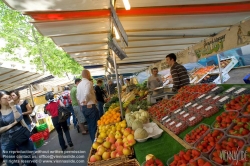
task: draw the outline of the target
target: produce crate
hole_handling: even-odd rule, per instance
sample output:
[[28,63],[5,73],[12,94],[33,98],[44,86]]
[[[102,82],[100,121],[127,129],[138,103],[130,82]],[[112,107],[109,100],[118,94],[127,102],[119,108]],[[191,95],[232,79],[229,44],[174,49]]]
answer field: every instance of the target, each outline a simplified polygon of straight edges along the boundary
[[[216,165],[206,158],[202,156],[199,157],[187,165],[188,166],[197,165],[198,166],[198,160],[200,159],[204,160],[204,161],[209,163],[213,166],[217,166]],[[194,163],[194,164],[193,165],[193,163]]]
[[[225,111],[236,111],[240,112],[247,107],[248,103],[248,101],[246,104],[242,105],[242,107],[238,109],[227,109],[225,105]],[[227,103],[228,105],[231,101],[231,100]]]
[[[212,129],[216,129],[226,131],[232,124],[232,123],[228,126],[224,128],[218,127],[220,128],[218,128],[214,126],[217,121],[216,119],[212,124],[212,126],[211,124]],[[234,116],[237,118],[239,116],[239,112],[235,111],[229,111],[230,112],[224,111],[226,112],[222,112],[219,116],[220,116],[225,113],[228,114],[231,112],[231,113],[233,112],[237,115]]]
[[188,126],[187,125],[185,122],[182,121],[172,127],[171,130],[174,134],[178,135],[180,133],[186,130]]
[[[201,142],[205,140],[203,139],[209,134],[213,133],[213,132],[216,130],[214,129],[210,129],[210,131],[205,135],[203,135],[201,139],[194,144],[194,148],[199,149],[198,147]],[[215,145],[209,150],[210,151],[204,152],[205,151],[201,152],[204,157],[209,158],[209,155],[213,149],[214,149]],[[217,131],[220,133],[218,134],[223,134],[221,138],[217,141],[215,142],[217,143],[226,135],[224,131],[218,130],[215,131]]]
[[[250,103],[248,102],[245,107],[241,110],[240,114],[243,116],[250,117],[250,107]],[[249,106],[249,110],[248,108]],[[247,111],[248,109],[249,111]]]
[[218,100],[216,104],[217,106],[222,108],[224,105],[224,104],[228,103],[231,99],[229,95],[227,95]]
[[186,120],[187,125],[190,126],[194,126],[200,122],[202,121],[203,117],[202,115],[198,114],[193,114],[192,116],[187,119]]
[[46,130],[48,128],[47,123],[44,123],[38,126],[36,126],[38,132],[40,132]]
[[221,86],[216,86],[216,87],[212,89],[209,93],[210,94],[215,94],[215,95],[219,94],[224,91],[224,88]]
[[248,88],[241,88],[236,91],[234,91],[232,95],[235,96],[237,96],[245,94],[250,94],[250,89]]
[[40,148],[44,143],[44,139],[41,139],[35,142],[33,142],[36,148]]
[[126,162],[127,160],[135,158],[134,150],[132,146],[131,148],[132,152],[132,154],[128,156],[123,155],[119,157],[107,159],[108,160],[102,160],[94,162],[90,162],[90,157],[96,153],[96,150],[91,147],[87,162],[88,162],[88,166],[112,166],[122,164]]
[[[235,139],[240,140],[244,142],[244,143],[243,147],[241,148],[237,148],[237,153],[238,151],[237,155],[237,157],[246,144],[245,143],[246,143],[244,139],[239,138],[231,136],[230,137],[226,136],[225,136],[217,143],[219,144],[223,143],[221,142],[229,138],[237,138]],[[213,151],[214,153],[216,149],[213,149],[209,156],[209,160],[213,162],[212,163],[216,164],[218,166],[231,166],[231,164],[226,165],[222,165],[218,163],[216,163],[216,162],[212,160],[213,156]]]
[[219,111],[218,107],[214,105],[209,105],[211,106],[208,106],[201,110],[201,114],[202,116],[208,118],[206,117],[210,117]]
[[231,87],[231,88],[227,90],[222,94],[227,95],[231,95],[240,88],[236,87]]
[[188,135],[189,135],[193,132],[191,131],[194,131],[200,127],[202,125],[204,125],[208,127],[208,130],[199,138],[195,141],[191,143],[187,142],[186,139],[186,135],[183,140],[188,144],[191,146],[194,146],[195,143],[199,141],[201,140],[199,139],[202,139],[204,135],[207,135],[210,131],[210,126],[206,124],[202,123],[196,127],[187,134]]

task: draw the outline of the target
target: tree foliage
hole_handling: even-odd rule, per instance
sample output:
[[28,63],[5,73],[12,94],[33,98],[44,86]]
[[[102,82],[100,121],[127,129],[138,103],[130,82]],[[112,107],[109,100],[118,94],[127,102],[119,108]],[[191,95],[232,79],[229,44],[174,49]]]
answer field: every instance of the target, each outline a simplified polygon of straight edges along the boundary
[[27,16],[23,15],[19,12],[11,9],[7,6],[0,0],[0,11],[1,9],[0,18],[0,38],[5,39],[6,43],[4,47],[0,48],[0,52],[1,56],[7,55],[5,60],[12,60],[24,63],[24,60],[20,54],[19,50],[21,49],[26,50],[24,56],[25,57],[29,57],[31,64],[35,64],[38,70],[45,70],[45,69],[54,75],[61,76],[66,73],[69,73],[79,75],[83,69],[77,62],[61,49],[57,47],[51,39],[47,37],[42,36],[34,27],[30,22],[31,18]]

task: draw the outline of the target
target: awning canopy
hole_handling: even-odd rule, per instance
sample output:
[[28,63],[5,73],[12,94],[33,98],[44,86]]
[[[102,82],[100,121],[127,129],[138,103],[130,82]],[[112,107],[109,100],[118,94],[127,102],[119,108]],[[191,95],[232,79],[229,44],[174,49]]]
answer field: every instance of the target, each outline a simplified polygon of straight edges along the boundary
[[[214,35],[231,26],[249,17],[250,15],[250,2],[247,0],[201,0],[197,1],[193,0],[153,0],[130,0],[131,9],[125,11],[122,0],[117,0],[115,5],[118,16],[128,36],[128,46],[124,49],[128,57],[123,60],[117,58],[117,62],[119,66],[118,71],[120,74],[125,73],[133,73],[141,71],[154,63],[164,59],[168,53],[176,53],[185,49],[209,37]],[[95,0],[59,0],[44,1],[32,0],[19,1],[9,0],[4,0],[9,6],[30,16],[35,20],[32,22],[41,34],[52,38],[52,40],[80,64],[85,67],[90,66],[99,66],[99,68],[89,69],[94,76],[104,75],[104,73],[108,51],[108,47],[107,43],[110,32],[111,18],[110,20],[109,0],[103,0],[99,1]]]

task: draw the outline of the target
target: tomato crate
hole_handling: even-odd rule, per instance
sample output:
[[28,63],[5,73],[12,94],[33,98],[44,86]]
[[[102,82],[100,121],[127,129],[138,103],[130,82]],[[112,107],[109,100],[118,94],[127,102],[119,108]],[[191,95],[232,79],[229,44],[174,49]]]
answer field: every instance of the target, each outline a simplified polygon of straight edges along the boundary
[[250,117],[250,103],[249,101],[246,105],[240,112],[241,115],[246,117]]
[[179,123],[175,125],[172,127],[171,126],[171,131],[177,135],[181,133],[182,132],[188,128],[186,127],[188,127],[186,123],[182,121],[179,121]]
[[[201,139],[204,135],[208,134],[210,130],[210,126],[206,124],[202,123],[196,127],[188,133],[185,136],[183,140],[185,141],[183,142],[185,142],[191,146],[194,146],[195,143]],[[202,134],[198,136],[195,135],[195,132],[199,132],[200,134],[202,131]],[[190,137],[193,140],[189,140]]]
[[186,122],[188,126],[193,126],[197,124],[202,121],[203,118],[204,117],[199,114],[194,114],[190,117],[188,118],[190,119],[186,119]]
[[226,130],[226,134],[229,136],[233,136],[237,138],[243,138],[247,143],[250,136],[249,126],[250,122],[250,117],[246,117],[240,116],[238,118],[234,120],[232,125],[230,125],[230,127]]
[[[201,153],[196,149],[184,149],[186,150],[181,150],[181,151],[170,158],[168,159],[167,164],[169,166],[176,166],[180,165],[180,163],[178,165],[178,163],[177,159],[182,158],[184,154],[188,153],[193,154],[190,157],[190,159],[189,161],[185,160],[183,161],[187,163],[182,163],[187,165],[188,164],[190,160],[195,159],[199,158],[201,155]],[[179,159],[179,163],[180,161]]]
[[203,108],[200,112],[202,116],[208,118],[206,117],[210,117],[219,111],[219,108],[217,106],[213,105],[208,106],[208,104],[205,108],[204,106]]
[[[201,151],[202,155],[208,158],[209,156],[209,155],[214,148],[216,143],[217,143],[225,136],[225,132],[221,130],[214,129],[210,129],[208,133],[205,135],[203,135],[203,136],[200,140],[195,143],[194,148],[195,148]],[[211,137],[213,138],[210,138]]]
[[210,164],[212,166],[217,166],[205,157],[201,156],[199,157],[188,164],[187,166],[195,166],[202,165],[202,164],[199,163],[204,162],[203,164],[204,165],[208,164],[209,165]]
[[[215,147],[212,151],[209,156],[210,161],[219,166],[231,166],[233,162],[233,156],[237,157],[239,154],[243,149],[246,143],[244,139],[239,138],[231,136],[224,136],[215,146]],[[236,154],[232,156],[231,157],[226,154]]]
[[216,87],[212,89],[209,93],[209,94],[213,94],[216,95],[222,93],[224,90],[225,89],[221,86],[216,86]]
[[[212,123],[211,127],[214,129],[216,129],[226,131],[230,126],[231,124],[232,126],[232,121],[239,116],[239,112],[235,111],[224,111],[226,112],[222,112],[218,117],[217,115],[216,120]],[[222,123],[222,120],[225,119],[229,121],[225,123]]]

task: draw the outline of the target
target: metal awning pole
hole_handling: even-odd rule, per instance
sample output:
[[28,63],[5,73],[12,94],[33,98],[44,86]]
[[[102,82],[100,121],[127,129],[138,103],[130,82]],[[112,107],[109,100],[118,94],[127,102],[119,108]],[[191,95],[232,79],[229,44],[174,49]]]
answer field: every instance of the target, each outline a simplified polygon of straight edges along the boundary
[[119,80],[117,67],[115,53],[112,51],[114,63],[116,77],[117,83],[118,94],[120,107],[121,115],[121,119],[123,119],[123,108],[121,100],[121,91],[119,82],[121,82]]
[[222,73],[221,69],[220,58],[219,54],[217,54],[217,58],[219,67],[219,73],[221,85],[223,82]]
[[33,96],[32,91],[32,85],[30,83],[29,87],[30,95],[32,103],[33,108],[35,105]]

